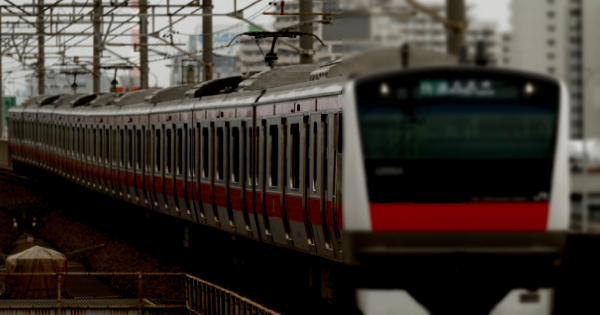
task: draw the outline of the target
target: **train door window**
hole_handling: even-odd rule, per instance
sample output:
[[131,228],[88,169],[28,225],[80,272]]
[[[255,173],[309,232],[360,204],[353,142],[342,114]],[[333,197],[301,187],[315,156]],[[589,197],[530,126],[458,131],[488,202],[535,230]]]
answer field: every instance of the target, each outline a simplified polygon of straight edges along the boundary
[[236,127],[234,127],[233,129],[232,127],[233,148],[233,152],[232,159],[233,163],[232,168],[232,181],[233,183],[237,183],[239,182],[240,172],[240,128]]
[[188,175],[193,176],[195,176],[196,167],[196,163],[197,149],[198,149],[196,141],[197,141],[197,132],[199,124],[196,126],[192,125],[189,131],[189,147],[188,158],[189,164],[188,171],[189,171]]
[[103,161],[105,152],[103,151],[104,145],[103,132],[102,128],[100,128],[97,130],[98,142],[98,147],[97,151],[98,157],[98,163],[102,163]]
[[252,126],[247,128],[247,141],[245,142],[247,145],[245,149],[248,158],[247,159],[247,183],[251,185],[254,178],[253,175],[253,170],[254,160],[253,155],[254,153],[252,149],[253,145],[252,146],[253,136],[253,128]]
[[132,168],[133,164],[133,158],[134,160],[133,153],[133,141],[132,143],[133,138],[132,134],[133,132],[131,128],[128,128],[127,131],[127,144],[126,142],[127,150],[127,166],[128,168]]
[[85,127],[81,127],[80,130],[80,155],[85,161],[86,153],[86,131],[87,131]]
[[295,189],[300,189],[300,157],[301,153],[300,148],[301,148],[300,143],[301,142],[300,135],[300,124],[292,124],[290,127],[291,140],[290,165],[290,180],[289,184],[290,188]]
[[165,138],[166,143],[165,144],[165,150],[166,154],[165,159],[165,172],[170,174],[171,172],[172,164],[171,166],[172,160],[172,132],[171,128],[167,128],[165,131],[165,135],[166,139]]
[[106,164],[109,164],[110,152],[110,139],[111,141],[110,134],[110,130],[107,128],[105,131],[105,141],[104,146],[105,144],[104,156],[104,160]]
[[274,187],[278,187],[278,175],[279,165],[278,161],[279,143],[279,131],[277,125],[271,125],[269,128],[269,157],[270,161],[269,176],[269,186]]
[[202,131],[202,174],[204,178],[208,178],[209,174],[209,129],[205,127]]
[[337,137],[338,141],[338,153],[342,153],[343,145],[343,117],[341,112],[339,115],[338,113],[338,133]]
[[151,160],[152,156],[152,151],[151,146],[152,136],[153,132],[150,130],[145,130],[145,162],[144,160],[145,167],[145,171],[150,171],[152,166]]
[[135,145],[136,149],[136,169],[139,170],[142,168],[142,139],[143,131],[137,128],[136,133]]
[[175,151],[177,155],[177,160],[176,171],[177,175],[182,175],[183,173],[183,155],[185,154],[184,149],[184,136],[182,128],[177,128],[177,147]]
[[224,131],[222,127],[218,127],[216,131],[217,141],[217,147],[216,168],[217,172],[216,173],[216,179],[221,181],[224,177]]
[[318,144],[318,140],[319,126],[317,122],[314,122],[312,130],[312,136],[311,134],[312,139],[311,143],[312,147],[312,171],[311,190],[316,193],[318,186],[317,188],[318,182],[317,183],[318,175],[318,153],[323,151]]
[[92,136],[93,140],[92,141],[92,145],[91,160],[94,161],[95,161],[96,156],[97,152],[97,144],[98,146],[97,139],[97,133],[96,128],[93,128],[92,131]]
[[323,172],[323,186],[326,187],[328,186],[328,175],[329,163],[328,165],[329,157],[329,148],[328,129],[327,124],[326,115],[322,116],[323,139],[323,149],[324,155],[322,167]]
[[122,129],[120,129],[119,138],[120,143],[119,148],[119,164],[122,168],[125,164],[125,131]]
[[112,141],[111,145],[112,157],[111,156],[112,161],[112,165],[116,167],[118,164],[118,155],[119,141],[118,137],[119,133],[118,128],[114,128],[112,131]]
[[156,129],[156,138],[155,163],[156,163],[155,168],[157,172],[161,172],[161,162],[162,164],[161,157],[162,150],[161,141],[161,129]]

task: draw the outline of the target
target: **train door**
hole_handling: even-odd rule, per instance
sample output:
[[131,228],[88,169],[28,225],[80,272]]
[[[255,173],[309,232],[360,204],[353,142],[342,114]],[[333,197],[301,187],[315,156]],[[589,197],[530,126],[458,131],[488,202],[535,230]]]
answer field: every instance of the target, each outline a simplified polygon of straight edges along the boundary
[[[148,124],[146,126],[144,141],[145,139],[144,152],[144,167],[143,171],[144,181],[144,185],[143,189],[145,193],[147,198],[144,202],[146,208],[156,210],[157,204],[156,198],[154,192],[153,172],[155,167],[154,156],[155,158],[155,152],[154,154],[155,146],[154,142],[155,136],[155,129],[154,125]],[[150,116],[147,118],[150,119]]]
[[281,117],[267,119],[267,141],[266,172],[265,195],[265,207],[272,233],[274,242],[284,245],[291,245],[291,236],[289,228],[288,219],[284,207],[283,193],[285,184],[283,180],[284,170],[284,166],[285,128],[286,128]]
[[175,201],[179,211],[179,215],[183,218],[190,220],[194,220],[194,216],[188,200],[187,188],[188,174],[188,152],[190,148],[188,136],[188,124],[183,115],[182,118],[178,124],[176,124],[175,143],[176,147],[175,152]]
[[98,191],[106,194],[106,189],[104,169],[105,144],[104,143],[104,129],[102,123],[102,119],[98,119],[97,132],[97,179]]
[[258,123],[255,132],[255,146],[257,150],[256,156],[257,162],[255,166],[255,174],[256,178],[255,183],[255,192],[254,196],[257,219],[260,229],[261,238],[263,242],[273,242],[274,239],[270,222],[266,206],[267,167],[267,160],[269,156],[267,153],[268,143],[268,130],[267,120],[265,119]]
[[202,129],[201,140],[201,147],[202,151],[200,155],[201,159],[200,193],[201,201],[207,224],[211,226],[220,227],[220,222],[215,208],[214,207],[213,193],[214,153],[214,124],[208,121],[206,121],[201,124]]
[[233,232],[235,231],[235,227],[228,198],[229,178],[228,148],[229,138],[229,123],[224,121],[216,121],[214,124],[214,173],[213,192],[215,205],[221,229]]
[[129,163],[128,155],[129,143],[128,139],[130,127],[127,122],[127,118],[123,117],[122,119],[121,128],[119,132],[119,154],[118,161],[119,171],[120,197],[122,200],[129,201],[128,178],[128,161]]
[[114,132],[112,123],[112,118],[107,118],[107,125],[105,125],[105,153],[106,151],[105,160],[105,179],[110,196],[115,196],[116,190],[113,182],[112,169],[113,162],[114,156]]
[[84,176],[83,176],[85,187],[92,189],[92,180],[93,182],[92,171],[94,170],[92,162],[92,152],[93,144],[92,139],[91,124],[87,121],[87,117],[82,120],[84,121],[83,128],[84,132],[83,143],[84,141],[83,149],[84,147],[83,154],[83,172]]
[[314,244],[314,240],[308,216],[306,212],[306,148],[306,131],[308,127],[307,120],[301,115],[287,116],[285,128],[286,135],[285,156],[284,160],[286,165],[285,180],[282,184],[285,186],[284,211],[293,241],[294,247],[307,251],[315,251]]
[[165,192],[164,196],[166,204],[166,212],[174,216],[179,216],[179,210],[175,198],[175,179],[176,175],[175,164],[175,149],[176,125],[172,123],[165,123],[165,142],[164,149],[165,153],[164,168],[164,188]]
[[115,197],[121,199],[122,197],[122,193],[120,181],[120,164],[122,164],[121,155],[122,149],[121,151],[122,135],[123,132],[121,124],[121,120],[119,117],[115,117],[115,127],[113,130],[113,162],[111,168],[112,179],[113,185],[115,192]]
[[136,126],[134,137],[134,156],[135,186],[134,190],[136,195],[136,203],[144,207],[148,207],[147,197],[144,188],[144,170],[145,162],[144,164],[145,156],[144,146],[146,142],[144,139],[145,135],[146,127],[142,118]]
[[262,202],[256,206],[255,205],[259,200],[259,198],[255,198],[255,187],[258,187],[259,172],[258,165],[258,141],[255,135],[258,131],[260,127],[253,127],[253,121],[247,120],[243,126],[245,128],[243,149],[246,157],[244,162],[245,166],[244,170],[246,174],[244,178],[245,184],[244,192],[245,196],[244,200],[245,204],[244,210],[247,214],[251,234],[255,239],[259,239],[259,234],[261,229],[258,228],[258,218],[256,215],[258,209],[262,208]]
[[341,255],[341,206],[340,208],[341,200],[336,188],[340,183],[337,177],[341,176],[340,169],[338,169],[338,150],[337,143],[342,140],[337,138],[339,135],[338,129],[341,125],[341,112],[337,113],[328,113],[327,118],[326,135],[324,139],[325,152],[326,152],[324,163],[326,169],[324,173],[325,193],[326,198],[325,205],[325,210],[328,229],[333,248],[337,256]]
[[[127,134],[127,143],[126,147],[127,151],[127,161],[126,165],[127,171],[127,196],[128,201],[135,204],[139,204],[139,197],[137,196],[136,179],[137,171],[136,167],[137,157],[137,146],[136,142],[138,117],[134,117],[133,123],[128,125]],[[131,122],[133,120],[130,117],[129,121]]]
[[241,235],[251,236],[248,213],[245,209],[245,199],[244,186],[246,152],[244,149],[245,139],[244,135],[246,130],[245,127],[246,123],[239,120],[230,121],[229,144],[228,148],[229,174],[229,202],[236,232]]
[[201,223],[205,223],[205,218],[200,205],[199,187],[198,185],[199,175],[198,171],[199,161],[199,142],[201,130],[200,125],[195,118],[191,119],[187,119],[191,122],[188,128],[188,142],[187,161],[188,161],[186,190],[187,192],[187,199],[194,217],[197,222]]
[[165,197],[164,176],[165,161],[165,126],[158,120],[155,126],[154,157],[154,164],[155,164],[153,176],[154,188],[156,199],[156,207],[159,212],[166,212],[167,208],[167,205]]

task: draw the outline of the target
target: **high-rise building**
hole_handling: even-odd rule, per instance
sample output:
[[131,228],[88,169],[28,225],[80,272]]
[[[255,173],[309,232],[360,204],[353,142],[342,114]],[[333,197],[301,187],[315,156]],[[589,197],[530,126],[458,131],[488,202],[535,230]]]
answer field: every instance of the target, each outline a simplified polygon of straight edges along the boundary
[[580,138],[584,135],[588,138],[600,138],[600,124],[595,123],[600,114],[600,57],[600,42],[598,38],[598,29],[600,29],[600,1],[594,0],[525,0],[527,1],[512,1],[513,42],[511,56],[511,65],[523,69],[545,73],[563,79],[569,89],[571,106],[571,138]]

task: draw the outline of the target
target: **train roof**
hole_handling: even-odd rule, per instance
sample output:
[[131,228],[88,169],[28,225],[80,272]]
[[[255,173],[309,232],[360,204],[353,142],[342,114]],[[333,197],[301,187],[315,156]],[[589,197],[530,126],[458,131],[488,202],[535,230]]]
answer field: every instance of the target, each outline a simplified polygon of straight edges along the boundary
[[188,85],[183,85],[171,87],[166,88],[152,91],[152,93],[148,95],[144,99],[146,103],[154,104],[176,100],[185,98],[187,91],[197,85],[195,84],[186,84]]
[[115,101],[123,95],[123,93],[119,93],[111,92],[112,93],[108,93],[100,95],[97,98],[90,102],[90,106],[93,107],[97,107],[108,106],[113,105]]
[[159,90],[157,89],[144,89],[146,90],[141,90],[124,94],[118,99],[116,100],[115,105],[122,107],[131,105],[136,104],[143,103],[146,97]]
[[311,64],[304,65],[291,66],[268,70],[254,75],[240,83],[237,90],[261,90],[283,86],[290,85],[297,83],[306,82],[310,81],[310,74],[320,66]]

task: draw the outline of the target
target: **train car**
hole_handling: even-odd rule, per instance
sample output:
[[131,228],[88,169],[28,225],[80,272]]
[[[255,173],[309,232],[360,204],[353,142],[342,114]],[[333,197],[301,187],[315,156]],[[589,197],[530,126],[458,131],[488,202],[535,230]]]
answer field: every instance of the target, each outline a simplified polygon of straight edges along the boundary
[[[390,49],[354,58],[342,67],[341,60],[323,66],[305,65],[269,70],[249,78],[234,77],[208,81],[196,86],[183,86],[123,94],[79,97],[68,106],[57,106],[40,126],[35,115],[38,98],[9,111],[10,142],[14,165],[41,168],[97,191],[146,208],[263,242],[351,264],[361,263],[361,258],[395,253],[467,251],[498,251],[510,253],[553,254],[560,250],[562,239],[555,231],[566,231],[569,225],[567,155],[568,103],[564,86],[553,78],[517,71],[468,66],[433,66],[441,64],[457,64],[454,59],[422,51]],[[477,239],[489,239],[490,248],[478,245]],[[53,152],[58,156],[53,159],[42,158]],[[41,125],[55,131],[45,134]]]

